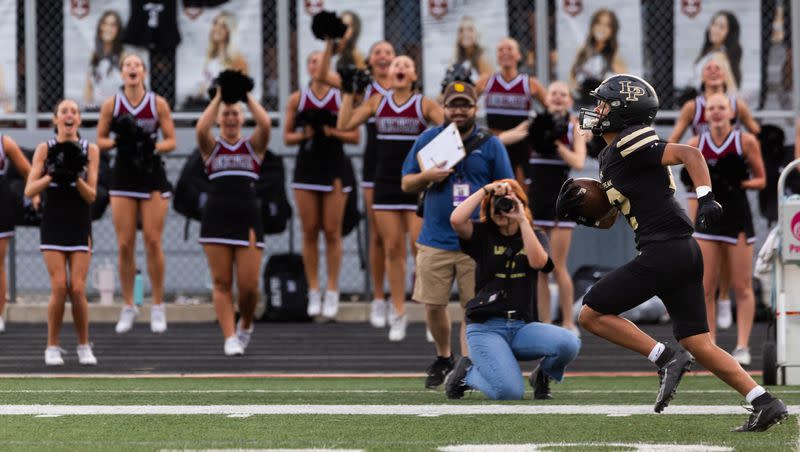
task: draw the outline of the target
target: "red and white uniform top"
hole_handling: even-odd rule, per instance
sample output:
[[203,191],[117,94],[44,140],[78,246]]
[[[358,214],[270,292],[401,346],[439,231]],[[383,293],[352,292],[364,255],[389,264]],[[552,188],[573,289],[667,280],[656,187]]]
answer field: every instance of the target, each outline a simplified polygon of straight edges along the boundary
[[390,90],[384,96],[375,113],[377,136],[378,140],[401,141],[415,140],[419,135],[427,129],[427,123],[422,112],[422,102],[423,96],[420,94],[413,94],[403,105],[397,106],[393,99],[392,91]]
[[149,90],[137,106],[132,106],[121,90],[115,97],[113,117],[117,117],[127,113],[134,117],[138,126],[143,130],[150,133],[152,139],[156,140],[159,127],[159,121],[156,103],[156,94]]
[[[390,90],[383,88],[378,82],[373,80],[371,84],[367,87],[365,91],[364,98],[365,102],[374,96],[379,95],[386,97]],[[368,119],[367,123],[374,123],[376,120],[375,116],[373,116]]]
[[[704,95],[700,95],[695,98],[695,114],[692,120],[691,126],[694,134],[699,135],[708,130],[708,122],[705,116],[706,102]],[[729,95],[728,97],[735,117],[738,124],[738,119],[736,107],[736,95]]]
[[9,163],[8,157],[6,155],[3,145],[3,136],[4,135],[0,134],[0,176],[4,176],[8,171]]
[[[485,108],[487,115],[487,121],[490,128],[505,130],[506,124],[501,124],[512,118],[503,118],[509,116],[513,116],[527,118],[532,105],[529,76],[520,72],[515,78],[508,82],[504,80],[500,72],[496,72],[490,77],[484,90]],[[495,126],[495,122],[501,123]]]
[[341,93],[339,89],[334,88],[330,88],[325,96],[321,99],[317,98],[311,89],[307,87],[301,88],[301,96],[297,110],[298,113],[306,110],[321,110],[323,109],[331,111],[334,115],[338,114],[341,102]]
[[735,127],[721,145],[717,146],[714,142],[709,131],[703,132],[700,136],[698,146],[704,158],[711,166],[715,165],[718,160],[730,154],[735,154],[742,158],[741,130]]
[[205,162],[205,169],[210,181],[219,177],[228,176],[245,177],[258,180],[261,168],[262,160],[255,152],[250,143],[250,137],[242,137],[235,144],[230,144],[218,137],[216,141],[216,145],[208,159]]

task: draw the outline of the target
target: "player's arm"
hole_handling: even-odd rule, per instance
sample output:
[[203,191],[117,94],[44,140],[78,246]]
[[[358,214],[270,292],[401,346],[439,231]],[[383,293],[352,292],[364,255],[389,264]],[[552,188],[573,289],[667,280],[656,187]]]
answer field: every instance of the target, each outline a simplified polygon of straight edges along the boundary
[[738,114],[738,118],[740,121],[749,132],[757,135],[761,129],[759,124],[755,120],[747,103],[742,100],[738,99],[736,101],[736,106]]
[[343,130],[353,130],[365,122],[376,113],[379,104],[383,99],[383,95],[377,95],[370,97],[367,101],[362,103],[354,109],[353,107],[354,101],[354,95],[351,93],[342,93],[342,99],[338,116],[336,128]]
[[689,100],[681,108],[673,130],[667,141],[671,143],[679,143],[690,123],[695,113],[695,109],[696,105],[694,100]]
[[97,144],[101,152],[102,151],[106,151],[116,147],[116,143],[114,139],[110,137],[110,132],[111,122],[113,118],[113,112],[115,97],[113,96],[104,101],[101,108],[96,129],[97,129]]
[[742,181],[741,187],[744,189],[761,190],[765,188],[766,182],[765,170],[764,166],[759,142],[753,134],[743,132],[742,137],[743,153],[746,161],[750,169],[751,176],[749,179]]
[[675,143],[666,143],[661,158],[661,165],[668,166],[682,164],[686,167],[695,187],[711,187],[711,182],[707,164],[699,150],[692,146]]
[[155,151],[160,154],[164,154],[174,151],[176,148],[176,144],[175,126],[172,118],[172,114],[169,105],[164,98],[160,96],[156,96],[156,107],[159,118],[159,126],[161,130],[162,140],[155,144]]

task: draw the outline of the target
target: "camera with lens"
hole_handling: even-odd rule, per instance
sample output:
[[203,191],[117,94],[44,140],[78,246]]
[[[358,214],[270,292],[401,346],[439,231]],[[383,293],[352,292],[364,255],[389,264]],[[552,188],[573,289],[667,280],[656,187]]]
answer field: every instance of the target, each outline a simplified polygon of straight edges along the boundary
[[496,213],[508,213],[514,210],[515,205],[513,200],[509,198],[505,197],[495,197],[493,200],[493,208]]

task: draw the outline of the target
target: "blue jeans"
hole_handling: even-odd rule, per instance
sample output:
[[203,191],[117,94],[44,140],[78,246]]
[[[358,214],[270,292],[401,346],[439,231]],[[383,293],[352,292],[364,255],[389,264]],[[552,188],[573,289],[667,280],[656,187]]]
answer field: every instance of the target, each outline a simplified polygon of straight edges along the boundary
[[525,383],[517,360],[526,361],[543,358],[540,367],[546,375],[558,381],[563,380],[565,367],[576,357],[580,348],[580,340],[567,330],[556,326],[540,323],[526,323],[521,320],[509,320],[505,318],[492,318],[483,323],[468,324],[466,332],[470,355],[473,365],[469,370],[465,381],[469,387],[480,390],[489,398],[495,400],[518,400],[524,398]]

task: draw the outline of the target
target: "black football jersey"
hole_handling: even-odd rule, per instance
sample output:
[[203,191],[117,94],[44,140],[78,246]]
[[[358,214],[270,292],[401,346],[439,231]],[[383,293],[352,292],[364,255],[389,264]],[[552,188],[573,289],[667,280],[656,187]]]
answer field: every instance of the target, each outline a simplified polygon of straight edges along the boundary
[[674,198],[675,184],[670,168],[661,164],[666,143],[659,140],[652,127],[634,126],[622,131],[616,139],[599,154],[600,178],[602,185],[611,204],[623,214],[634,231],[637,249],[648,243],[688,237],[694,232],[692,225],[685,212]]

